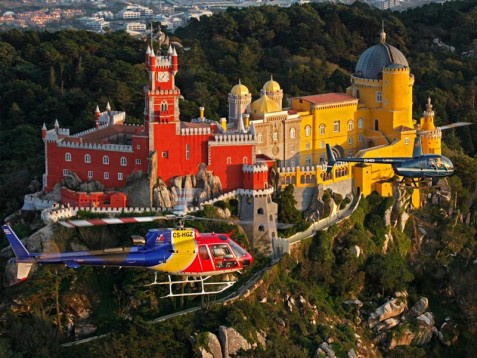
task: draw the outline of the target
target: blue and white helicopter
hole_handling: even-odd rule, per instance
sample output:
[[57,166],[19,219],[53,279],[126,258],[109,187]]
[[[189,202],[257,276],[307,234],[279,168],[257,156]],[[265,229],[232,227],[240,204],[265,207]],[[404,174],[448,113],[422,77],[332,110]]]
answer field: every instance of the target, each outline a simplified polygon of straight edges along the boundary
[[[363,158],[357,157],[339,158],[335,158],[332,150],[329,144],[326,144],[327,156],[328,161],[327,168],[327,172],[330,173],[337,162],[367,163],[374,164],[387,164],[391,165],[395,173],[399,176],[403,177],[404,180],[409,177],[417,188],[416,178],[419,182],[429,177],[432,181],[432,185],[436,185],[439,178],[450,176],[454,174],[454,166],[450,159],[442,155],[434,154],[423,154],[422,149],[421,140],[419,134],[415,138],[412,157],[399,157]],[[473,123],[461,122],[439,128],[444,129],[473,124]]]

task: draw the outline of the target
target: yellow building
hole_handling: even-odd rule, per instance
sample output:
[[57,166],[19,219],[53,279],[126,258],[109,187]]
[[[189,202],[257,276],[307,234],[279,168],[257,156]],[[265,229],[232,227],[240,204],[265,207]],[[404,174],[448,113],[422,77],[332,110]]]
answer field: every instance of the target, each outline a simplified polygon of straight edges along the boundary
[[[383,196],[392,195],[392,185],[389,180],[395,176],[391,166],[382,164],[359,164],[349,163],[336,166],[331,174],[326,174],[326,144],[329,144],[337,157],[403,157],[412,155],[416,130],[412,115],[412,94],[414,79],[405,56],[396,48],[386,43],[386,35],[383,30],[380,34],[379,43],[369,48],[361,55],[351,76],[351,84],[345,93],[331,93],[291,98],[291,108],[282,108],[283,92],[278,83],[272,79],[265,84],[260,92],[260,98],[252,102],[248,89],[240,83],[233,88],[229,98],[234,98],[235,103],[243,103],[239,111],[230,109],[230,113],[247,113],[250,117],[250,123],[254,126],[257,154],[264,154],[278,161],[282,183],[300,186],[313,186],[321,183],[325,185],[339,181],[352,178],[355,190],[367,195],[375,190]],[[420,121],[421,136],[424,152],[440,154],[440,130],[433,126],[434,113],[429,99],[426,111]],[[229,121],[236,121],[236,116]]]

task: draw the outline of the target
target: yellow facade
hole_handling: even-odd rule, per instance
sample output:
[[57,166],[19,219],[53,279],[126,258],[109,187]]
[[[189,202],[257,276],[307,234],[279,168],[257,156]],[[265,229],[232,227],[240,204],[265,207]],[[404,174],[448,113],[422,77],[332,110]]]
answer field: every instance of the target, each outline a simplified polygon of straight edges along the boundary
[[[263,86],[260,99],[251,104],[252,121],[256,123],[256,136],[263,145],[259,152],[279,160],[280,176],[284,185],[293,184],[299,187],[333,183],[340,180],[353,179],[355,190],[368,196],[373,190],[384,196],[392,196],[392,186],[389,180],[396,176],[391,166],[383,164],[348,164],[334,167],[332,174],[326,173],[326,144],[330,145],[337,157],[408,157],[412,156],[416,132],[420,133],[424,152],[440,154],[441,149],[440,130],[434,127],[432,107],[429,102],[426,111],[420,121],[420,128],[416,127],[412,117],[412,100],[414,79],[404,55],[394,47],[386,43],[386,36],[383,30],[380,35],[380,43],[369,48],[362,54],[351,77],[351,85],[345,93],[330,93],[292,98],[290,108],[282,110],[271,104],[271,98],[276,93],[277,98],[272,100],[279,104],[283,93],[278,83],[272,79]],[[268,123],[265,119],[268,113],[280,110],[284,115],[282,120]],[[273,146],[265,145],[265,138],[270,137],[270,133],[280,133],[277,137],[282,142]],[[291,151],[279,150],[283,157],[278,157],[272,148],[286,148],[293,147]],[[289,120],[300,126],[297,134],[288,123]],[[296,143],[299,143],[299,153],[295,152]]]

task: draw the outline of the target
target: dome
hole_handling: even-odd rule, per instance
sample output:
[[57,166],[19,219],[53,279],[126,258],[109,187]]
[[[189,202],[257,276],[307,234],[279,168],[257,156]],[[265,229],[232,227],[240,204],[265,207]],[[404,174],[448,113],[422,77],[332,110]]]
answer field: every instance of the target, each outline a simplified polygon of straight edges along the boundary
[[259,99],[258,99],[252,103],[251,107],[253,115],[254,114],[262,114],[266,113],[277,112],[281,110],[278,104],[266,95],[264,95]]
[[263,89],[264,91],[269,92],[277,92],[281,90],[279,83],[273,80],[273,77],[271,77],[271,79],[264,84]]
[[381,31],[381,41],[380,43],[369,48],[360,56],[355,69],[355,76],[368,79],[380,79],[380,74],[384,67],[389,67],[393,65],[392,67],[409,67],[407,60],[401,51],[385,42],[385,33]]
[[232,89],[231,92],[231,94],[237,96],[241,96],[246,95],[250,93],[247,87],[241,84],[239,80],[239,84],[235,85]]

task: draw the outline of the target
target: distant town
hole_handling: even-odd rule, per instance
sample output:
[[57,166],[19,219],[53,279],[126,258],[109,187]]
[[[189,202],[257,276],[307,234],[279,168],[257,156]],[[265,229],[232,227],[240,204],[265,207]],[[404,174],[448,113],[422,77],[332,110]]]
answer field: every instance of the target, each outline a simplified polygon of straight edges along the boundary
[[[203,16],[210,16],[214,13],[222,11],[229,7],[243,8],[251,6],[274,5],[287,7],[295,3],[306,3],[310,0],[176,0],[138,1],[134,4],[124,1],[86,0],[23,0],[19,1],[1,1],[0,6],[0,30],[13,28],[24,29],[42,29],[54,31],[64,29],[83,29],[101,33],[108,31],[118,31],[123,30],[134,36],[141,37],[147,35],[150,22],[160,22],[162,26],[173,32],[179,27],[184,26],[192,18],[198,19]],[[369,4],[383,10],[390,9],[398,11],[411,7],[419,6],[431,2],[426,0],[369,0]],[[344,0],[339,3],[352,4],[353,0]]]

